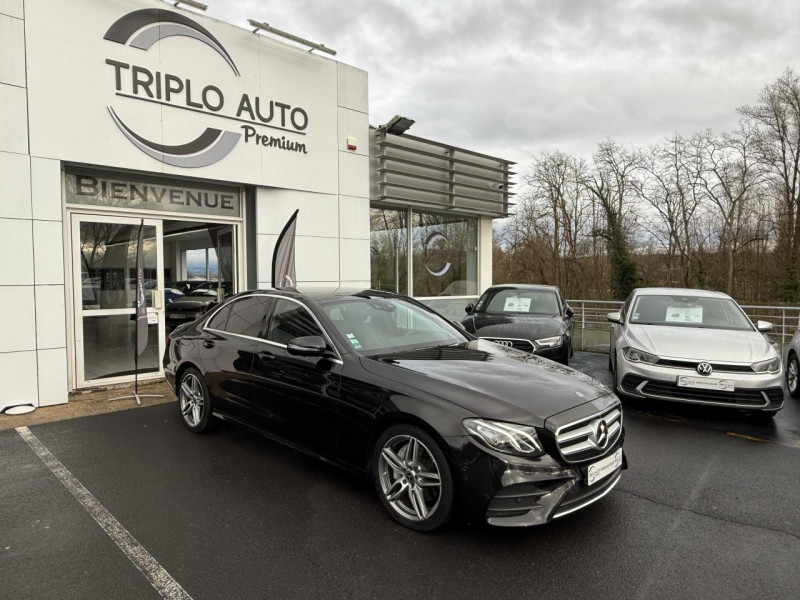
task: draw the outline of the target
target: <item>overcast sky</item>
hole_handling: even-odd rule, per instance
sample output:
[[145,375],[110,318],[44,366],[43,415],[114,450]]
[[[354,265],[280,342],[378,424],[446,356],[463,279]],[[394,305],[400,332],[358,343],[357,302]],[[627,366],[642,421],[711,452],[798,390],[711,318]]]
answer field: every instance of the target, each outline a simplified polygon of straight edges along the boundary
[[676,131],[686,133],[709,127],[718,132],[736,126],[736,107],[755,102],[760,89],[790,67],[800,72],[800,2],[793,0],[547,0],[203,0],[210,5],[208,16],[246,27],[246,19],[253,18],[338,50],[337,59],[369,72],[370,123],[378,126],[397,113],[417,120],[409,133],[515,160],[523,172],[533,154],[558,149],[590,157],[598,141],[610,137],[622,143],[640,145],[655,142]]

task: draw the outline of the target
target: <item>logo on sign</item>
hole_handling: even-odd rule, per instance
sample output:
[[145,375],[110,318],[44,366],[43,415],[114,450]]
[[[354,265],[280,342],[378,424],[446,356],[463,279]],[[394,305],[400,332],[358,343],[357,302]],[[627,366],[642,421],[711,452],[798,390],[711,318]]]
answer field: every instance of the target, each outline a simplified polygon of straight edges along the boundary
[[[306,145],[289,140],[284,136],[261,134],[255,127],[262,127],[303,136],[308,125],[308,115],[303,108],[242,93],[235,114],[225,114],[226,99],[223,90],[215,84],[197,84],[189,78],[107,58],[105,62],[113,68],[116,96],[184,110],[248,124],[239,126],[241,132],[206,126],[196,138],[187,142],[170,145],[149,140],[134,131],[119,115],[113,107],[107,107],[111,118],[125,137],[142,152],[166,164],[187,168],[203,167],[216,163],[232,152],[244,135],[244,142],[287,151],[307,154]],[[212,33],[195,21],[181,14],[161,9],[142,9],[127,14],[116,21],[105,34],[103,39],[147,52],[162,39],[172,37],[184,37],[207,45],[226,63],[236,77],[240,77],[240,73],[232,58],[222,44]]]
[[707,376],[711,375],[713,371],[712,365],[707,362],[703,362],[697,365],[697,371],[700,375]]

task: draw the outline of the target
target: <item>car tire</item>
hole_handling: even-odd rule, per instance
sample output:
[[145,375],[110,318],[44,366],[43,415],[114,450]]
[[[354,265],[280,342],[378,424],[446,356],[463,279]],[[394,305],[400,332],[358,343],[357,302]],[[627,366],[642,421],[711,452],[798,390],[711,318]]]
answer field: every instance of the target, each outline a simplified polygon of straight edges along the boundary
[[421,428],[407,424],[399,424],[390,427],[380,435],[375,445],[372,460],[372,473],[376,491],[383,506],[397,522],[415,531],[428,532],[443,527],[450,519],[453,512],[455,493],[453,478],[446,456],[436,441]]
[[798,362],[798,356],[792,353],[789,357],[786,369],[786,377],[787,389],[790,395],[795,398],[800,398],[800,362]]
[[203,433],[210,430],[213,422],[212,407],[209,393],[203,377],[198,369],[191,367],[184,371],[181,375],[177,389],[182,422],[187,429],[195,433]]

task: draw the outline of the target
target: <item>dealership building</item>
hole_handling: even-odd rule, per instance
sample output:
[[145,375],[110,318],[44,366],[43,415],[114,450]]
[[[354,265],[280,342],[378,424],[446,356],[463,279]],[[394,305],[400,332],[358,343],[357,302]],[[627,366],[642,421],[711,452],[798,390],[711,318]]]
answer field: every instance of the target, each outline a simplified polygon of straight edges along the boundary
[[271,285],[273,246],[290,216],[297,209],[296,265],[298,289],[375,288],[413,295],[454,316],[465,301],[492,283],[492,219],[508,215],[512,162],[407,134],[408,120],[398,118],[376,128],[369,125],[367,73],[321,53],[156,0],[0,0],[0,309],[5,316],[5,331],[0,340],[0,375],[5,387],[0,410],[19,405],[44,406],[68,402],[70,391],[132,381],[134,364],[136,236],[143,222],[145,287],[148,307],[149,344],[139,359],[140,379],[163,377],[161,359],[167,335],[180,315],[170,312],[172,282],[205,280],[218,298],[224,294]]

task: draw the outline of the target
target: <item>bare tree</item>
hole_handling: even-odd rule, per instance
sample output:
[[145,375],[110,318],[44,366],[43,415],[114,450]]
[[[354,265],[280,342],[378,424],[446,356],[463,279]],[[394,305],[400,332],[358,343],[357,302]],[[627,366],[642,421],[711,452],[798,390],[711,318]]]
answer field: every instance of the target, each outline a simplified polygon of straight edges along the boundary
[[756,124],[758,131],[755,147],[764,163],[769,167],[771,174],[778,182],[783,214],[785,221],[780,230],[779,243],[781,254],[788,257],[783,277],[782,294],[784,300],[800,301],[800,278],[798,271],[800,260],[800,76],[788,67],[785,72],[774,82],[764,87],[759,96],[759,103],[753,106],[745,106],[738,109],[741,114]]

